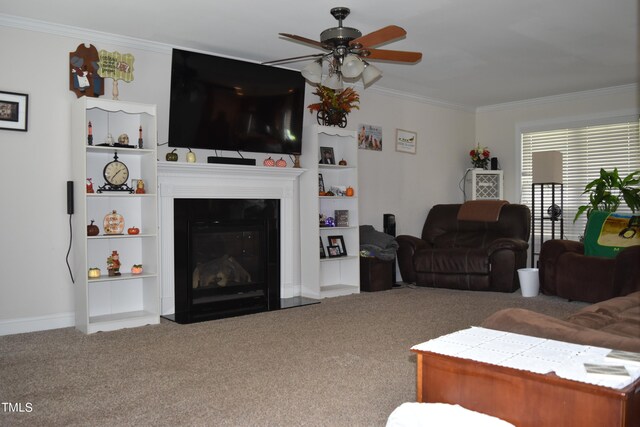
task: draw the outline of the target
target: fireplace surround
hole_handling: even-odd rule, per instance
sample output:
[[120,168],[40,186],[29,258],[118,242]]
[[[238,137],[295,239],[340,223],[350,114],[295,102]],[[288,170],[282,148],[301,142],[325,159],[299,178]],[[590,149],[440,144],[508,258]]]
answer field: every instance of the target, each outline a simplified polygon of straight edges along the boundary
[[279,200],[279,229],[280,299],[301,297],[300,274],[300,239],[298,177],[304,169],[252,166],[209,164],[197,164],[158,162],[158,177],[160,202],[159,208],[161,255],[162,315],[172,315],[176,312],[175,279],[174,205],[175,199],[256,199]]

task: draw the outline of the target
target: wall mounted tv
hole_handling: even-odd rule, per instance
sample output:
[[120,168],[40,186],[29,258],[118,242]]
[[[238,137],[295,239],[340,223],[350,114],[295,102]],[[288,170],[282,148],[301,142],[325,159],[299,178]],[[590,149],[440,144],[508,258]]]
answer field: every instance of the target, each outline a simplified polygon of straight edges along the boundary
[[300,72],[182,50],[174,49],[172,56],[169,129],[169,146],[206,149],[270,153],[297,154],[301,153],[302,126],[304,110],[305,81]]

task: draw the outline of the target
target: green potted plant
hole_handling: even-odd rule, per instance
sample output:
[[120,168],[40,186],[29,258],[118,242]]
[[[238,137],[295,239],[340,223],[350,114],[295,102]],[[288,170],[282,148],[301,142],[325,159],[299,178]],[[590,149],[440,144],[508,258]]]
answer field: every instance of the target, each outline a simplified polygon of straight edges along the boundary
[[640,187],[637,186],[640,182],[640,170],[631,173],[622,179],[620,176],[616,167],[611,173],[600,168],[600,176],[586,185],[583,194],[589,194],[589,204],[580,206],[574,218],[574,222],[584,213],[589,217],[592,211],[596,210],[612,212],[616,212],[618,208],[623,201],[633,213],[640,210]]

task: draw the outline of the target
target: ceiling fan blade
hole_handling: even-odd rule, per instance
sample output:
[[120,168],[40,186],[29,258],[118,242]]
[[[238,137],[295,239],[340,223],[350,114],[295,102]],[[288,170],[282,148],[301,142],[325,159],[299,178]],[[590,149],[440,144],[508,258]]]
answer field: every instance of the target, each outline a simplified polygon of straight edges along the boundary
[[[419,61],[422,57],[422,53],[418,52],[414,52],[393,50],[371,49],[363,49],[363,53],[361,55],[365,60],[380,61],[401,62],[414,63]],[[370,54],[366,55],[367,51]]]
[[395,25],[390,25],[355,39],[351,41],[350,45],[359,44],[365,47],[374,47],[386,43],[397,40],[406,36],[406,31],[402,28]]
[[300,36],[299,36],[292,34],[283,33],[279,33],[280,36],[287,38],[306,44],[322,49],[327,49],[318,41],[314,40]]
[[313,54],[294,57],[264,62],[260,63],[263,65],[268,65],[281,64],[289,62],[294,62],[304,60],[306,59],[317,58],[321,57],[325,55],[324,53],[320,53],[316,54]]

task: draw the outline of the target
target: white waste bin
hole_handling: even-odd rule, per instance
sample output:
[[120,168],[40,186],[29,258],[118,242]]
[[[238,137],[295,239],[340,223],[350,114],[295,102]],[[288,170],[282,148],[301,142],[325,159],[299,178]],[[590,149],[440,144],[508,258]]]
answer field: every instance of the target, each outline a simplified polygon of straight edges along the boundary
[[518,273],[520,282],[521,291],[523,297],[534,297],[538,295],[539,291],[539,272],[538,268],[522,268],[518,269]]

